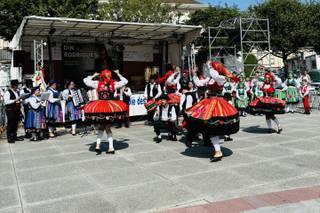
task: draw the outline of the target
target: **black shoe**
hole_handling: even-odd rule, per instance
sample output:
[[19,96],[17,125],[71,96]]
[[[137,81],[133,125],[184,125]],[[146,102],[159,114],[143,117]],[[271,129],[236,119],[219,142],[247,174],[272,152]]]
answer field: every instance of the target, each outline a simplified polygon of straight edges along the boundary
[[8,143],[15,143],[15,140],[11,139],[8,139]]
[[225,137],[224,140],[224,141],[228,142],[226,141],[232,141],[234,140],[230,137]]
[[221,155],[221,157],[217,157],[211,156],[210,158],[210,162],[216,162],[221,161],[222,157]]
[[281,134],[281,133],[283,130],[281,127],[279,130],[278,128],[277,134]]
[[115,150],[111,151],[107,151],[106,154],[115,154]]
[[100,155],[102,152],[100,148],[95,148],[95,153],[96,151],[97,155]]
[[156,143],[160,143],[162,141],[162,137],[157,136]]
[[24,139],[20,137],[17,137],[13,140],[18,141],[24,141]]
[[177,141],[177,139],[176,135],[172,135],[171,138],[172,141]]
[[24,138],[28,139],[32,138],[32,134],[28,133],[26,133],[24,137]]
[[37,141],[39,140],[35,137],[33,137],[29,140],[32,141]]

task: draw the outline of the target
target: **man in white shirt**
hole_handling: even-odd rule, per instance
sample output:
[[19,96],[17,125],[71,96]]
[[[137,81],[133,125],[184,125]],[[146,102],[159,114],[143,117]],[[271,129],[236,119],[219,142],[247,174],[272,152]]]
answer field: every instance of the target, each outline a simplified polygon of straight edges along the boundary
[[[149,83],[145,86],[144,97],[147,101],[154,100],[158,99],[162,94],[161,85],[156,83],[157,76],[155,75],[151,75],[150,78]],[[150,123],[148,124],[153,123],[153,119],[154,111],[148,111],[148,121]]]
[[8,143],[13,143],[16,141],[20,141],[24,139],[22,139],[17,137],[17,134],[18,124],[21,118],[20,105],[20,98],[18,94],[18,89],[19,81],[17,80],[12,80],[11,83],[11,87],[5,92],[4,97],[4,103],[6,108],[7,122],[7,137]]
[[176,125],[177,117],[176,111],[174,106],[169,105],[168,100],[169,99],[167,95],[162,95],[161,100],[161,104],[157,108],[154,114],[154,130],[157,136],[157,143],[160,143],[162,140],[161,134],[160,134],[162,130],[169,132],[169,139],[173,141],[177,141],[177,139],[176,135],[178,132]]

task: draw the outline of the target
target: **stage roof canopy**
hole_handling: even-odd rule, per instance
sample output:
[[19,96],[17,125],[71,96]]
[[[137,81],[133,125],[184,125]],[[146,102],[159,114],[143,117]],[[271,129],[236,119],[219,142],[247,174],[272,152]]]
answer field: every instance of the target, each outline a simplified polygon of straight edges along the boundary
[[188,43],[200,35],[201,26],[182,25],[170,24],[141,23],[121,22],[94,20],[82,19],[50,17],[27,16],[23,20],[10,44],[11,49],[17,49],[21,42],[30,42],[34,39],[45,38],[51,33],[52,37],[64,39],[112,39],[119,40],[123,39],[146,40],[177,40],[184,38],[183,42]]

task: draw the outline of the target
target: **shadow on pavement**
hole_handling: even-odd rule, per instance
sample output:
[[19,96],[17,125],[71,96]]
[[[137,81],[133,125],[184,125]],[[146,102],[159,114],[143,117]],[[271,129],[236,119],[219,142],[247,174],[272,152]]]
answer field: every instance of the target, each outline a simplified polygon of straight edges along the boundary
[[[263,128],[258,125],[256,126],[254,126],[242,129],[242,131],[249,133],[264,134],[269,134],[268,130],[269,132],[269,129],[267,128]],[[274,130],[272,130],[272,132],[277,132]]]
[[[214,152],[214,148],[210,147],[191,147],[193,148],[188,148],[183,152],[181,152],[181,154],[187,156],[191,157],[204,158],[209,158],[211,157],[213,152]],[[232,150],[229,149],[225,147],[221,147],[221,151],[223,152],[224,157],[228,157],[232,155],[233,154]]]
[[[129,146],[129,144],[125,141],[129,141],[129,139],[125,139],[121,140],[114,140],[114,149],[117,150],[127,149]],[[108,144],[110,143],[106,142],[101,142],[100,148],[102,152],[103,152],[107,151],[109,147]],[[96,141],[92,143],[87,144],[85,145],[89,146],[89,151],[94,152],[95,152]]]

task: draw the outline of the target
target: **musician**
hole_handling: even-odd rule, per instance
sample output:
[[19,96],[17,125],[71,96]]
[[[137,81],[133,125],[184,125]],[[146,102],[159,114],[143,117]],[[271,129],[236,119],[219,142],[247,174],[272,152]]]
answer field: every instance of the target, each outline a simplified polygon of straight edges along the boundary
[[169,139],[173,141],[177,141],[176,133],[177,134],[178,133],[176,125],[177,117],[177,115],[174,107],[168,103],[169,97],[165,94],[161,96],[161,104],[157,108],[154,115],[154,130],[157,136],[157,143],[160,143],[162,140],[161,134],[160,134],[162,129],[163,130],[169,131]]
[[[117,74],[120,81],[116,81],[112,79],[111,75],[111,71],[106,69],[101,72],[101,74],[97,73],[92,76],[88,76],[83,80],[86,86],[97,89],[99,96],[99,100],[89,102],[89,103],[84,106],[84,110],[86,118],[88,122],[92,122],[98,124],[98,135],[95,150],[97,154],[101,154],[100,144],[104,133],[106,131],[109,144],[109,147],[106,153],[109,154],[114,154],[115,150],[113,144],[113,138],[111,128],[111,124],[115,122],[120,121],[127,115],[128,111],[128,105],[122,101],[118,100],[114,100],[114,94],[115,90],[120,88],[127,84],[128,80],[121,75],[118,70],[113,71]],[[100,77],[99,81],[94,80],[97,76],[101,76]]]
[[42,131],[46,128],[45,107],[45,102],[40,99],[41,92],[40,91],[40,87],[38,86],[31,89],[31,96],[25,100],[28,106],[28,112],[26,116],[25,127],[32,135],[32,136],[29,141],[38,141],[43,139],[42,135],[41,137]]
[[[147,101],[154,100],[154,101],[160,97],[162,93],[160,84],[156,83],[157,75],[151,75],[149,81],[145,87],[144,96]],[[151,122],[152,124],[153,120],[154,111],[149,111],[148,114],[148,120],[150,124]]]
[[47,110],[46,114],[47,116],[49,131],[49,137],[52,138],[56,136],[55,133],[55,126],[58,124],[63,122],[63,114],[61,106],[61,98],[62,98],[60,93],[57,89],[58,83],[56,80],[52,80],[49,82],[49,86],[47,90],[50,94],[48,101]]
[[80,121],[82,118],[82,113],[80,105],[80,102],[77,106],[75,103],[76,95],[77,91],[75,89],[75,85],[74,81],[67,81],[66,85],[66,89],[62,91],[62,96],[65,101],[66,101],[66,109],[65,116],[67,120],[67,121],[72,123],[71,128],[71,132],[74,137],[76,134],[76,122]]
[[22,102],[24,111],[24,115],[25,121],[24,120],[25,134],[25,138],[31,138],[31,132],[27,130],[26,125],[26,118],[28,113],[29,107],[27,102],[25,101],[31,96],[31,92],[33,85],[33,81],[30,79],[26,79],[25,81],[25,85],[20,91],[20,97],[21,97],[23,101]]
[[24,140],[22,138],[18,138],[17,135],[18,124],[21,119],[20,102],[20,98],[18,94],[18,90],[19,82],[18,80],[12,80],[11,83],[11,87],[5,92],[4,97],[4,102],[6,110],[7,122],[7,137],[8,143],[13,143],[16,141],[20,141]]

